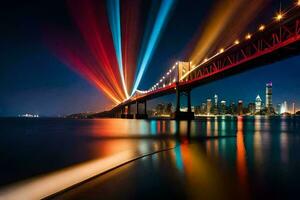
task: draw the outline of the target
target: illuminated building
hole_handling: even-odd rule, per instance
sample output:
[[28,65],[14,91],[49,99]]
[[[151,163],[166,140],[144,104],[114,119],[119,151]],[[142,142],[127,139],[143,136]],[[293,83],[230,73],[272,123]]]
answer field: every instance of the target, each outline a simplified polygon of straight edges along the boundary
[[159,104],[157,104],[154,110],[154,111],[156,114],[156,116],[162,116],[171,115],[172,111],[172,103],[163,104],[161,103]]
[[231,102],[230,109],[230,114],[234,115],[235,113],[235,109],[236,111],[235,107],[235,103],[233,102]]
[[201,114],[205,114],[207,111],[206,103],[202,103],[200,112]]
[[266,86],[266,107],[268,112],[270,112],[272,107],[272,83],[267,83]]
[[220,114],[225,115],[226,113],[226,101],[221,101],[221,109]]
[[[201,113],[201,106],[196,106],[195,105],[194,110],[195,115],[200,115]],[[193,110],[193,109],[192,108],[192,110]]]
[[157,104],[156,109],[155,110],[157,115],[161,115],[164,114],[164,105],[162,104]]
[[248,106],[248,112],[252,115],[254,115],[256,111],[255,103],[249,103]]
[[166,115],[171,115],[172,111],[172,103],[167,103],[165,106],[164,110]]
[[214,99],[214,114],[217,115],[218,115],[218,96],[219,95],[215,94]]
[[237,112],[238,115],[243,115],[243,102],[244,101],[240,100],[238,101]]
[[277,114],[281,114],[281,104],[277,104],[276,112]]
[[206,114],[208,115],[212,114],[211,113],[212,104],[211,99],[207,99],[207,107]]
[[288,110],[287,102],[285,100],[284,102],[281,106],[280,114],[283,114],[287,112]]
[[255,103],[255,107],[256,113],[259,113],[262,109],[262,101],[259,95],[257,95]]
[[293,106],[292,113],[294,116],[296,112],[295,109],[295,103],[293,103],[292,106]]

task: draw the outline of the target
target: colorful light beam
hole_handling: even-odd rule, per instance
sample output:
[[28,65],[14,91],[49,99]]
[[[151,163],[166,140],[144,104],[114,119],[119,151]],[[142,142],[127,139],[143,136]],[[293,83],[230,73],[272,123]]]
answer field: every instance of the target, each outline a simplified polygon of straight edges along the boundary
[[78,73],[86,79],[98,89],[103,92],[110,99],[115,103],[121,103],[121,98],[115,89],[114,85],[119,83],[110,82],[108,78],[100,71],[97,63],[93,57],[89,52],[88,49],[84,48],[77,39],[74,39],[69,36],[64,36],[59,32],[58,37],[54,38],[52,37],[56,34],[52,34],[51,39],[47,38],[47,42],[49,47],[54,50],[55,54],[68,66],[76,72]]
[[176,0],[169,0],[155,1],[151,2],[154,9],[149,12],[150,14],[144,35],[142,48],[140,48],[140,30],[142,26],[140,22],[142,0],[132,0],[128,1],[112,0],[103,1],[89,0],[67,0],[70,9],[70,13],[81,36],[71,41],[69,36],[64,37],[62,36],[55,42],[59,43],[59,47],[54,47],[58,56],[69,66],[80,74],[93,84],[115,103],[120,103],[129,98],[129,94],[134,95],[149,64],[164,28],[171,9]]
[[123,88],[127,99],[129,97],[127,89],[127,86],[125,82],[123,66],[122,51],[122,45],[121,28],[120,9],[120,0],[107,0],[107,6],[109,21],[110,26],[112,34],[114,45],[118,62],[119,70]]
[[239,37],[249,24],[259,13],[270,0],[257,0],[250,3],[246,0],[220,0],[213,9],[205,25],[201,30],[199,38],[192,53],[189,60],[196,64],[201,63],[207,57],[213,56],[217,52],[219,48],[223,46],[227,46],[238,40]]
[[119,71],[117,58],[115,51],[113,39],[110,31],[104,3],[91,0],[79,1],[81,0],[69,0],[70,12],[81,34],[85,48],[78,50],[74,55],[74,47],[79,45],[79,41],[65,45],[67,49],[62,56],[67,56],[63,59],[65,60],[91,82],[93,82],[97,87],[102,89],[106,95],[116,103],[120,103],[127,98],[122,87],[122,83]]
[[140,55],[138,63],[138,68],[136,77],[135,81],[131,95],[133,95],[136,91],[145,72],[152,57],[163,29],[165,25],[171,9],[174,4],[175,0],[162,0],[154,25],[151,31],[150,38],[147,40],[144,37],[143,41],[147,41],[146,47],[145,50],[142,47],[141,52],[144,52],[143,55]]
[[108,80],[100,73],[92,69],[98,68],[92,65],[93,64],[84,63],[84,59],[80,59],[79,55],[75,55],[69,50],[70,51],[67,50],[64,55],[67,59],[66,63],[70,66],[74,68],[74,66],[76,71],[77,71],[92,83],[97,88],[101,90],[108,97],[115,103],[117,104],[121,103],[121,98],[118,94],[118,93],[114,91],[114,84],[116,84],[117,83],[109,84],[105,84]]
[[142,0],[132,0],[128,1],[121,1],[121,21],[122,27],[121,25],[122,35],[122,44],[123,64],[124,76],[126,85],[129,93],[131,94],[135,78],[137,67],[137,59],[140,45],[141,35],[141,27],[143,27],[141,20],[141,10]]

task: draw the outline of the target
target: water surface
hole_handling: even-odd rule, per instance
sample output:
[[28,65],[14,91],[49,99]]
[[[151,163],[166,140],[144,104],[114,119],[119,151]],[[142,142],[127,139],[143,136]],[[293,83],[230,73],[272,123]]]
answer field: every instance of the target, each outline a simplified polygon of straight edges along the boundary
[[[241,190],[265,193],[272,191],[290,194],[296,191],[300,184],[300,175],[299,171],[300,163],[300,118],[288,118],[274,117],[259,117],[235,117],[204,118],[190,122],[184,121],[179,122],[164,120],[137,120],[115,119],[83,120],[57,119],[0,119],[1,135],[0,150],[1,154],[0,179],[2,185],[60,169],[69,166],[96,158],[109,156],[129,149],[142,148],[146,149],[159,145],[163,147],[177,145],[178,147],[163,156],[159,155],[148,158],[156,162],[172,166],[169,175],[187,187],[182,187],[182,194],[191,197],[198,197],[194,189],[195,185],[209,192],[213,193],[215,187],[234,185],[234,189],[242,188]],[[160,175],[162,184],[169,177]],[[169,174],[160,170],[162,174]],[[162,189],[169,189],[162,185]],[[150,167],[146,163],[145,167]],[[226,184],[221,184],[225,180]]]

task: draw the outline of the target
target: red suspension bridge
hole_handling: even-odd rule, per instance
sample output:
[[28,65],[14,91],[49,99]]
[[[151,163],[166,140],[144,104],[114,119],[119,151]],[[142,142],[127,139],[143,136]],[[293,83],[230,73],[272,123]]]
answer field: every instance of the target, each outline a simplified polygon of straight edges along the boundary
[[[300,11],[299,6],[292,8],[283,14],[279,13],[276,17],[273,22],[267,25],[261,25],[256,33],[252,34],[247,34],[243,40],[235,40],[231,46],[225,49],[221,49],[217,54],[210,58],[205,60],[197,66],[193,66],[193,63],[187,62],[178,62],[155,84],[148,91],[138,91],[134,96],[113,108],[110,112],[114,117],[133,118],[147,118],[147,101],[162,96],[176,93],[176,110],[174,114],[174,118],[179,119],[190,119],[194,118],[194,114],[191,109],[191,93],[192,89],[216,80],[220,79],[248,70],[276,62],[299,54],[300,50]],[[180,98],[183,95],[187,97],[188,112],[180,112]],[[135,116],[131,111],[133,105],[137,106]],[[139,105],[144,105],[142,111]]]

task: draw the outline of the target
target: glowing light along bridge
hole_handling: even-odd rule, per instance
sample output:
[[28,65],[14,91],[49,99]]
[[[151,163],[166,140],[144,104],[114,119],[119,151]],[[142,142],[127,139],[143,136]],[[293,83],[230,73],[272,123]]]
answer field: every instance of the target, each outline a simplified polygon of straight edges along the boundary
[[[136,118],[147,118],[147,100],[152,99],[166,95],[176,93],[176,110],[174,114],[174,118],[179,119],[190,119],[194,118],[194,114],[191,109],[191,90],[194,88],[216,80],[220,79],[257,67],[272,63],[299,54],[300,50],[300,11],[299,7],[294,7],[284,13],[279,13],[273,21],[273,22],[267,25],[261,25],[256,33],[251,34],[247,34],[243,40],[235,40],[231,46],[225,49],[222,48],[217,54],[210,58],[204,60],[200,65],[196,66],[189,62],[178,62],[155,84],[148,91],[139,91],[132,97],[128,100],[118,105],[110,111],[115,117],[134,118],[130,108],[132,104],[136,104]],[[188,112],[180,112],[180,98],[181,94],[187,96]],[[139,108],[141,104],[145,105],[142,113]]]

